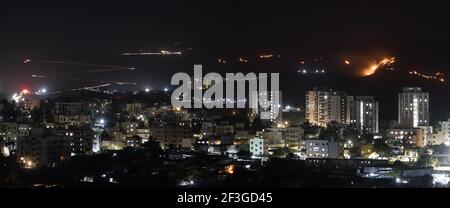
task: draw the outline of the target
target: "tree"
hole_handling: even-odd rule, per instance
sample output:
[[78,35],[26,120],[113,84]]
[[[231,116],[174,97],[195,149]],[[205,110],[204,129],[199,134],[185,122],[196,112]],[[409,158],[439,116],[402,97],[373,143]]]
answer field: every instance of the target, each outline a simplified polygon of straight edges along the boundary
[[292,152],[290,153],[286,156],[286,158],[291,159],[299,159],[300,157]]
[[316,126],[311,125],[308,121],[306,122],[302,125],[302,127],[304,130],[304,134],[307,135],[313,135],[314,137],[318,137],[315,135],[318,135],[320,130],[320,128]]
[[408,166],[404,163],[398,160],[396,160],[393,165],[394,168],[400,169]]
[[350,151],[351,157],[360,157],[361,155],[360,146],[355,146],[351,148]]
[[195,165],[188,165],[184,170],[186,179],[189,181],[199,181],[203,179],[204,177],[204,173],[203,169],[199,166]]
[[168,145],[168,149],[170,150],[174,150],[178,149],[178,146],[175,144],[171,143]]
[[373,145],[369,144],[365,144],[360,147],[361,155],[364,158],[369,158],[374,152],[375,154],[375,149]]
[[103,140],[107,140],[112,139],[112,137],[107,131],[103,131],[100,135],[100,139]]
[[374,148],[377,153],[381,156],[383,157],[387,157],[391,155],[393,149],[387,144],[386,144],[385,140],[375,140],[374,143]]
[[16,107],[14,102],[12,103],[8,102],[6,99],[2,99],[1,101],[0,99],[0,103],[3,107],[0,112],[1,116],[2,116],[4,121],[8,122],[12,122],[16,121],[18,114],[18,113],[15,109]]
[[238,157],[241,158],[246,159],[251,157],[251,155],[250,151],[246,150],[239,150],[239,152],[237,154]]
[[352,141],[352,143],[357,143],[359,139],[358,138],[358,133],[355,129],[351,128],[345,128],[343,134],[344,138],[348,141]]
[[435,166],[438,162],[437,160],[432,158],[430,155],[426,154],[422,154],[419,158],[416,164],[417,166],[426,167],[430,167]]
[[284,147],[282,148],[278,148],[274,151],[273,156],[277,157],[284,158],[290,153],[292,152],[288,147]]
[[31,115],[32,117],[34,122],[40,123],[44,122],[45,115],[43,111],[39,108],[33,108],[31,111]]
[[154,158],[156,158],[161,154],[164,152],[160,146],[159,142],[155,141],[153,138],[149,138],[149,140],[145,143],[143,145],[144,150],[148,152],[149,152],[150,156]]
[[257,117],[253,120],[253,124],[251,129],[253,132],[260,131],[265,128],[268,128],[269,126],[269,125],[258,117]]
[[433,146],[432,149],[435,154],[447,154],[445,153],[449,152],[450,148],[443,144],[437,146]]
[[340,138],[339,131],[339,130],[338,126],[334,125],[329,125],[329,126],[321,131],[320,130],[319,138],[322,139],[329,139],[331,138],[336,140]]
[[373,136],[372,134],[365,134],[361,135],[361,141],[366,144],[373,144],[374,141]]

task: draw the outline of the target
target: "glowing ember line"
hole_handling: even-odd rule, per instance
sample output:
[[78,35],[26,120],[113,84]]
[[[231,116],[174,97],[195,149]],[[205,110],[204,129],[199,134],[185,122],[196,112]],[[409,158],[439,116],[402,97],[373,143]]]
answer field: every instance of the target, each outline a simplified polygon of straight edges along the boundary
[[440,72],[438,72],[433,75],[431,75],[423,74],[415,70],[413,70],[408,73],[411,75],[412,75],[420,77],[426,79],[432,79],[437,80],[441,82],[445,82],[445,74],[444,74]]

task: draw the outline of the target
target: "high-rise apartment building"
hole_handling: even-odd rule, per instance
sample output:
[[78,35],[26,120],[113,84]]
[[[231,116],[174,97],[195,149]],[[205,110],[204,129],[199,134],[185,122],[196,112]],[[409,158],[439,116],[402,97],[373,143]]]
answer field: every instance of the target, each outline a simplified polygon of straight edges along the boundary
[[314,89],[310,91],[307,91],[305,97],[306,102],[305,107],[305,120],[314,125],[325,127],[331,122],[336,122],[342,124],[350,124],[350,106],[352,97],[347,96],[346,92],[341,92],[329,90],[320,90]]
[[379,133],[379,106],[378,102],[374,100],[373,96],[356,96],[352,102],[351,113],[351,122],[360,134],[374,134]]
[[430,117],[429,106],[429,93],[423,92],[421,88],[417,87],[414,88],[408,87],[403,88],[403,92],[399,94],[398,107],[399,111],[398,112],[398,121],[400,126],[408,128],[416,128],[419,126],[429,126],[430,122],[429,115]]
[[314,125],[319,126],[326,127],[328,123],[328,100],[330,97],[330,92],[328,91],[320,91],[316,89],[309,91],[306,92],[305,99],[306,103],[305,106],[305,120],[311,124]]

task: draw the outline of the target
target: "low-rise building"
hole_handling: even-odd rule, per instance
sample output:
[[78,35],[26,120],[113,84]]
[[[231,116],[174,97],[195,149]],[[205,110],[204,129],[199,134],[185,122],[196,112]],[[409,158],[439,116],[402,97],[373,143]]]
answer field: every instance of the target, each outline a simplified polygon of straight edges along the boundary
[[135,116],[136,117],[144,111],[144,109],[145,105],[142,103],[128,103],[130,104],[126,104],[125,109],[125,111],[131,115],[131,116]]
[[24,102],[19,102],[19,106],[22,110],[26,110],[30,111],[28,110],[38,109],[40,106],[40,100],[38,99],[27,98],[22,101]]
[[301,142],[304,133],[303,128],[299,127],[287,127],[283,129],[282,134],[282,138],[286,146],[287,147],[294,150],[301,150],[302,148],[302,140]]
[[388,159],[392,162],[399,161],[406,163],[414,163],[418,161],[419,157],[419,148],[404,148],[402,153],[391,157]]
[[187,125],[163,125],[155,127],[154,132],[155,130],[155,140],[157,140],[163,148],[167,148],[172,145],[176,147],[187,148],[192,148],[194,141],[192,129]]
[[283,129],[281,128],[265,128],[262,133],[262,137],[264,140],[265,145],[269,148],[273,149],[277,148],[281,148],[285,147],[285,144],[283,140]]
[[57,102],[59,103],[55,103],[55,113],[58,114],[62,115],[62,114],[66,115],[70,115],[85,114],[89,113],[89,109],[87,103],[81,102]]
[[150,129],[146,128],[140,128],[136,129],[136,130],[134,134],[135,135],[141,138],[142,139],[142,143],[144,143],[148,141],[151,135],[151,133]]
[[62,114],[60,115],[55,115],[54,118],[55,122],[58,124],[73,126],[79,126],[83,125],[88,124],[90,123],[91,119],[90,115],[79,114],[74,114],[68,115]]
[[13,122],[3,122],[5,123],[0,123],[0,136],[3,140],[4,142],[4,152],[9,154],[15,151],[16,147],[16,141],[19,136],[28,136],[30,132],[31,128],[29,124],[20,124]]
[[18,134],[18,130],[19,126],[17,123],[11,122],[5,122],[0,124],[0,134],[4,137],[6,141],[13,140],[14,140],[17,138]]
[[447,142],[445,139],[445,135],[444,131],[437,131],[430,135],[430,136],[427,143],[428,145],[432,146],[444,144],[448,146],[450,144],[448,140]]
[[142,138],[141,138],[137,136],[132,136],[130,137],[126,137],[125,142],[125,146],[127,147],[131,147],[136,148],[141,147],[143,142],[142,143]]
[[254,156],[258,157],[259,156],[263,156],[266,152],[267,148],[265,146],[265,140],[260,137],[257,136],[251,139],[250,138],[249,147],[250,153]]
[[235,132],[235,128],[233,125],[229,125],[227,122],[223,122],[219,124],[218,124],[215,122],[202,122],[202,124],[201,135],[207,137],[214,136],[229,135],[233,135]]
[[100,138],[101,144],[100,149],[103,150],[122,150],[125,146],[125,138],[122,134],[118,135],[117,136],[118,133],[114,135],[111,135],[105,132],[104,132],[100,134]]
[[234,133],[234,126],[230,125],[218,125],[217,127],[216,125],[215,134],[218,135],[233,135]]
[[31,126],[28,124],[19,124],[17,134],[17,136],[27,136],[29,135],[31,130]]
[[338,158],[340,150],[339,145],[337,142],[326,140],[306,140],[305,143],[306,153],[306,157],[309,158]]
[[448,146],[450,145],[450,119],[449,119],[446,121],[441,122],[441,129],[443,136],[443,143]]
[[216,123],[214,122],[202,122],[201,135],[205,137],[213,136],[215,133]]
[[64,129],[59,129],[55,131],[57,131],[57,135],[63,136],[67,136],[71,138],[71,144],[70,142],[71,150],[71,156],[82,155],[88,155],[93,153],[94,147],[93,143],[96,135],[94,133],[89,126],[83,126],[79,127],[72,127]]
[[122,130],[127,134],[133,135],[137,132],[136,131],[139,127],[139,123],[137,122],[125,122],[121,123]]
[[26,168],[31,168],[45,166],[50,167],[54,167],[58,165],[63,161],[69,157],[71,152],[71,136],[53,135],[38,129],[36,132],[32,132],[29,136],[22,136],[17,138],[17,149],[16,153],[18,162],[22,164]]
[[388,139],[392,142],[398,142],[403,144],[404,145],[411,146],[424,147],[426,144],[425,134],[424,129],[420,128],[415,128],[411,129],[407,128],[406,129],[402,128],[397,128],[395,129],[387,129],[387,135]]
[[234,140],[234,144],[237,145],[248,145],[250,140],[251,139],[256,135],[254,134],[253,134],[248,131],[247,131],[240,130],[235,132]]

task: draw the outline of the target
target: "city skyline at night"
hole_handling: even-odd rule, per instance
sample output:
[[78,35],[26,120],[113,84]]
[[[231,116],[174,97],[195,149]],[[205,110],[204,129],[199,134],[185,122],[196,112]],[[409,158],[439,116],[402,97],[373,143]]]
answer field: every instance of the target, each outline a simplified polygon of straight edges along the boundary
[[[448,6],[441,2],[373,1],[369,2],[339,1],[193,1],[137,2],[109,1],[73,2],[38,1],[25,4],[14,2],[0,3],[0,188],[143,188],[176,190],[168,195],[177,206],[197,203],[203,206],[247,203],[270,205],[281,197],[271,190],[287,188],[450,188],[450,80]],[[256,192],[222,193],[223,199],[207,192],[209,188],[230,189],[247,188]],[[197,189],[206,191],[196,194]]]

